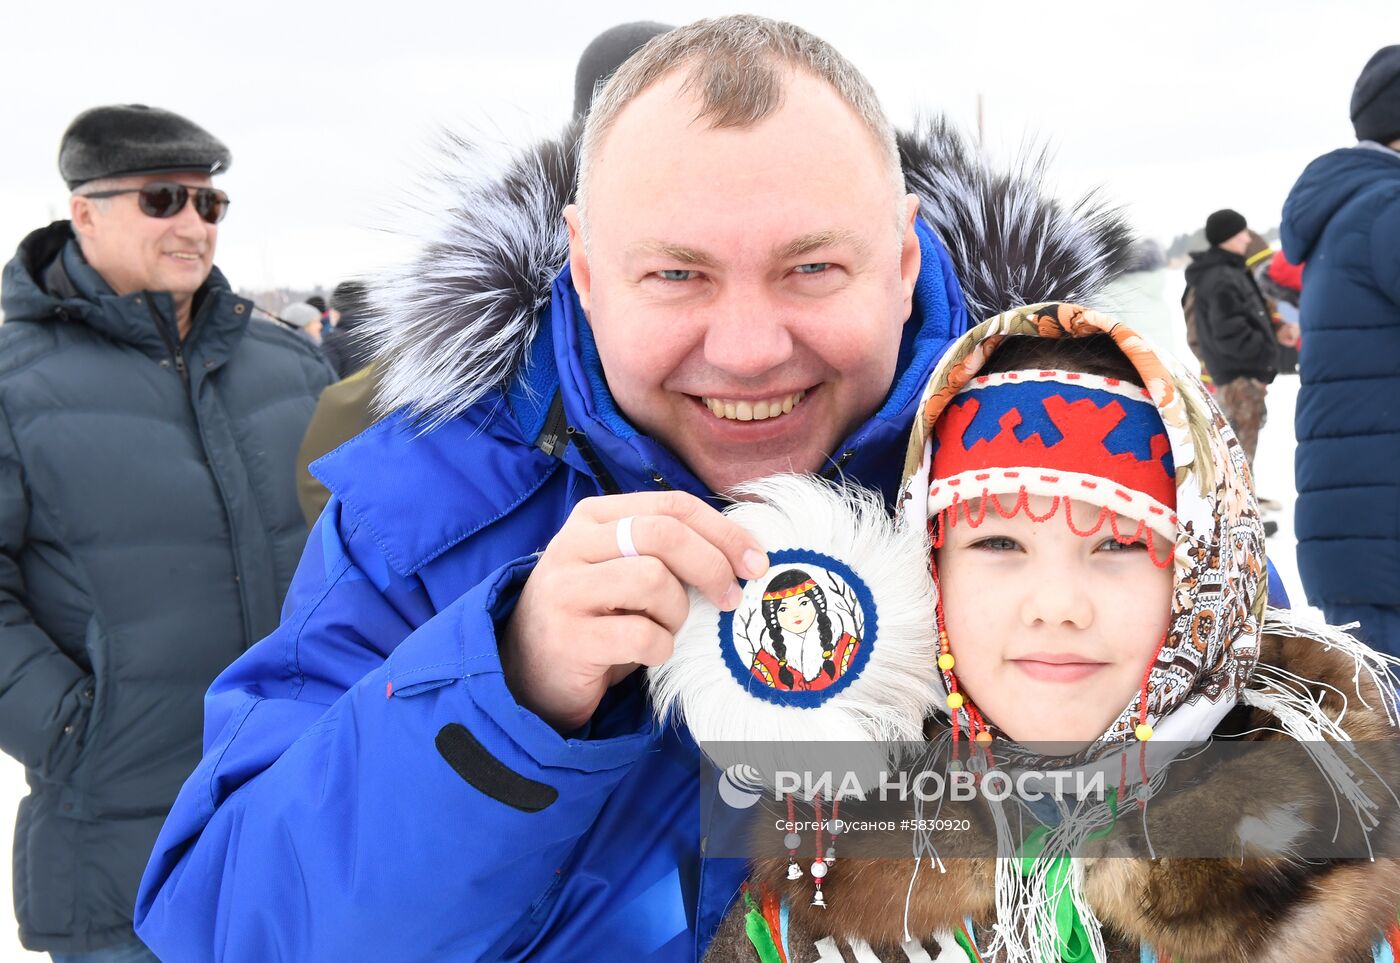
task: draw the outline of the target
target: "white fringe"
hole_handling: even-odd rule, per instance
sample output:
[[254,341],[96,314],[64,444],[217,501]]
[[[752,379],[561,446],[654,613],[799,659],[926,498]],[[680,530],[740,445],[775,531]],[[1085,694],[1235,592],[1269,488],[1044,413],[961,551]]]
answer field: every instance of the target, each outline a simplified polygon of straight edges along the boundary
[[[1269,713],[1279,722],[1282,731],[1300,743],[1328,782],[1338,801],[1338,834],[1343,799],[1369,838],[1369,831],[1379,824],[1377,803],[1362,785],[1366,780],[1359,778],[1356,767],[1365,768],[1374,778],[1370,786],[1378,785],[1400,806],[1400,799],[1359,753],[1342,725],[1349,707],[1351,694],[1316,680],[1307,679],[1277,666],[1261,664],[1241,698],[1246,704]],[[1390,725],[1400,724],[1400,709],[1397,705],[1397,681],[1392,669],[1400,664],[1400,659],[1380,653],[1339,629],[1287,610],[1267,609],[1262,630],[1266,633],[1314,640],[1329,650],[1335,649],[1353,659],[1352,682],[1362,704],[1374,710],[1360,693],[1363,674],[1375,686]],[[1327,714],[1312,690],[1323,687],[1339,696],[1344,706],[1334,719]]]

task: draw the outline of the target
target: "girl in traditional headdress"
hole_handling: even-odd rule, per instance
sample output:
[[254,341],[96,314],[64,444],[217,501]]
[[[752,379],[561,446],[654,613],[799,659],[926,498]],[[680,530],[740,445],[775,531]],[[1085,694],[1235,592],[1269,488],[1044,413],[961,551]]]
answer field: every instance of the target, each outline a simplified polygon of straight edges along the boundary
[[768,583],[762,597],[763,640],[754,657],[750,671],[769,687],[794,691],[821,690],[842,677],[861,642],[847,631],[835,637],[826,595],[815,579],[802,569],[794,568],[780,573]]
[[[953,344],[932,378],[911,442],[901,506],[909,522],[930,531],[938,673],[926,735],[964,766],[1109,770],[1115,783],[1105,800],[1013,809],[980,798],[957,811],[1000,843],[994,853],[957,859],[959,840],[943,839],[938,859],[824,858],[819,841],[809,873],[792,872],[790,858],[756,859],[750,885],[712,942],[707,960],[890,960],[1157,963],[1363,963],[1400,960],[1400,775],[1395,688],[1389,661],[1342,632],[1268,606],[1263,531],[1245,455],[1197,380],[1111,319],[1071,305],[1022,308],[985,322]],[[1184,746],[1208,743],[1242,749],[1236,760],[1185,782],[1175,777]],[[1174,845],[1209,838],[1219,850],[1184,858]],[[1362,853],[1325,849],[1334,831]],[[1281,750],[1296,763],[1269,766]],[[859,818],[853,805],[843,803],[842,818]]]

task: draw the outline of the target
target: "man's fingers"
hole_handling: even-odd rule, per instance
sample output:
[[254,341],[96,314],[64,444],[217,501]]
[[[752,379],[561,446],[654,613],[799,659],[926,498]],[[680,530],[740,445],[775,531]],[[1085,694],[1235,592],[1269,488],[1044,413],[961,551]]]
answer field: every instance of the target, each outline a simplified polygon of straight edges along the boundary
[[[673,518],[691,529],[712,545],[727,559],[732,572],[740,578],[755,578],[767,571],[768,561],[763,548],[748,532],[702,500],[681,491],[624,494],[584,500],[575,510],[612,532],[612,541],[598,544],[596,539],[590,539],[590,550],[607,553],[602,557],[589,557],[590,562],[619,556],[620,552],[616,541],[616,523],[628,515],[638,519],[657,516]],[[637,521],[633,522],[633,541],[640,553],[651,554],[637,539]]]
[[622,614],[592,619],[587,623],[585,642],[598,659],[598,664],[616,667],[633,664],[656,666],[666,661],[674,652],[674,637],[672,633],[645,615]]
[[[631,525],[631,538],[639,556],[657,559],[677,580],[695,587],[720,608],[730,608],[738,602],[739,589],[733,564],[719,549],[690,526],[670,515],[634,516]],[[593,526],[581,553],[585,559],[600,565],[605,561],[617,561],[621,556],[616,540],[616,522]]]
[[644,614],[673,635],[679,631],[689,613],[689,598],[683,585],[659,558],[645,555],[634,558],[619,558],[589,566],[580,581],[580,588],[587,593],[593,611],[601,615],[630,614]]

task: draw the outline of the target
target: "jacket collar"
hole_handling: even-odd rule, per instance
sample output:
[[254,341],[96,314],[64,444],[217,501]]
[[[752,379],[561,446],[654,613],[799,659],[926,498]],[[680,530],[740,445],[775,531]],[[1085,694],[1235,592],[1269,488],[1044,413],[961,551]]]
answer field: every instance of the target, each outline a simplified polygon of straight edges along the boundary
[[[68,221],[58,221],[28,236],[4,272],[6,320],[79,322],[117,342],[131,346],[155,359],[168,357],[178,336],[173,299],[165,292],[136,292],[119,296],[84,258]],[[236,297],[216,266],[195,297],[191,334],[182,347],[187,356],[201,360],[200,370],[210,370],[222,364],[246,329],[252,304]]]

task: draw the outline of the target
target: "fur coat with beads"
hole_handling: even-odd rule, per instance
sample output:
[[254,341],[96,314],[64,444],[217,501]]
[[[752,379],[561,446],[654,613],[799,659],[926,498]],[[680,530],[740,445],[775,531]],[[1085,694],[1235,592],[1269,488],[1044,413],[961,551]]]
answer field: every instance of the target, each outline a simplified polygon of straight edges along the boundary
[[[1091,857],[1085,861],[1085,894],[1103,925],[1110,963],[1138,963],[1143,945],[1153,948],[1158,959],[1206,963],[1370,963],[1373,947],[1395,923],[1400,900],[1400,858],[1302,860],[1252,841],[1249,859]],[[830,905],[824,909],[811,906],[811,878],[788,881],[784,858],[755,861],[750,886],[777,892],[789,906],[787,963],[853,963],[964,960],[945,932],[970,918],[977,945],[986,947],[995,921],[993,859],[951,857],[944,851],[945,874],[924,868],[910,887],[912,859],[837,859],[823,884]],[[1153,800],[1154,833],[1193,833],[1199,826],[1228,827],[1243,840],[1249,827],[1298,820],[1317,827],[1336,819],[1336,800],[1319,779],[1274,768],[1255,775],[1235,772]],[[1369,744],[1371,761],[1392,791],[1400,786],[1400,747],[1379,698],[1348,656],[1309,639],[1265,635],[1260,658],[1310,681],[1311,692],[1354,741]],[[745,931],[743,902],[736,900],[705,957],[706,963],[752,963],[759,958]],[[1239,706],[1223,723],[1216,736],[1254,742],[1285,740],[1262,711]],[[1379,853],[1400,854],[1400,811],[1386,794],[1372,836]],[[905,943],[905,910],[914,942]]]

